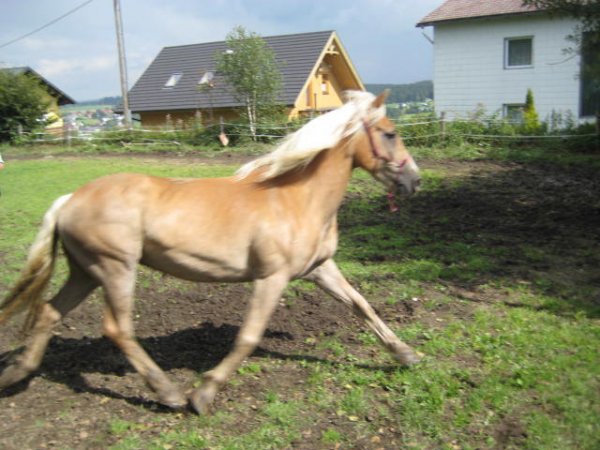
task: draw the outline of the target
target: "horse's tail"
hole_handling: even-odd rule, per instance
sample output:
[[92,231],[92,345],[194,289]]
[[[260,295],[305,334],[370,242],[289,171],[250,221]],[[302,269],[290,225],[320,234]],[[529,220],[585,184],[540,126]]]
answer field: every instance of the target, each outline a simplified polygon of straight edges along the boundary
[[44,215],[43,222],[31,247],[25,267],[15,285],[0,304],[0,325],[15,315],[27,309],[28,315],[24,325],[24,331],[28,331],[33,325],[37,311],[44,302],[42,295],[51,278],[55,262],[58,237],[56,228],[59,210],[68,201],[72,194],[59,197]]

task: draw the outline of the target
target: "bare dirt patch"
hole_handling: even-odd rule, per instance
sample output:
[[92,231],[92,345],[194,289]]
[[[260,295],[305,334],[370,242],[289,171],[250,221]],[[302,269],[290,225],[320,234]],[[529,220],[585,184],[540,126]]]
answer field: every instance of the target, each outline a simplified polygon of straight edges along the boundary
[[[115,440],[110,434],[110,423],[115,417],[141,423],[166,414],[176,420],[177,415],[155,402],[155,398],[116,347],[99,333],[100,303],[99,298],[92,298],[64,319],[49,347],[42,366],[36,376],[0,394],[2,424],[0,436],[0,445],[5,449],[70,448],[103,448]],[[242,321],[249,285],[191,285],[155,292],[161,284],[157,283],[149,288],[138,288],[136,311],[136,329],[140,342],[158,364],[179,384],[188,388],[198,379],[197,375],[215,366],[230,350]],[[291,304],[282,305],[275,313],[264,339],[252,357],[259,361],[267,359],[276,363],[263,366],[258,376],[244,378],[244,384],[228,386],[216,399],[215,410],[236,410],[245,405],[251,407],[250,412],[264,404],[262,398],[268,390],[286,396],[302,389],[308,373],[296,365],[285,362],[327,360],[332,356],[329,351],[316,349],[313,342],[324,335],[338,334],[346,346],[360,347],[355,331],[363,328],[345,307],[316,292],[305,294]],[[390,322],[411,320],[411,308],[400,305],[388,305],[378,308],[382,317]],[[18,328],[12,324],[9,330],[3,330],[0,346],[5,349],[16,339]],[[235,431],[241,432],[253,424],[252,417],[247,417]],[[320,435],[318,427],[313,430],[317,440]],[[147,430],[152,435],[152,426]]]

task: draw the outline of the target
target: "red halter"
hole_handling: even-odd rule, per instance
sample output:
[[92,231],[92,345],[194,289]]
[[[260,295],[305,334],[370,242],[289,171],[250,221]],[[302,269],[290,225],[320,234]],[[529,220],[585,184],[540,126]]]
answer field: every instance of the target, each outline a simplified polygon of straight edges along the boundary
[[[366,119],[363,119],[363,124],[366,134],[368,138],[372,153],[373,157],[377,159],[381,160],[389,164],[393,164],[393,160],[390,156],[386,154],[382,154],[379,150],[376,144],[372,134],[371,129]],[[399,209],[395,201],[395,196],[393,192],[389,191],[387,194],[387,198],[389,206],[391,212],[397,212]],[[398,168],[401,169],[406,163],[408,159],[404,159],[398,163]]]

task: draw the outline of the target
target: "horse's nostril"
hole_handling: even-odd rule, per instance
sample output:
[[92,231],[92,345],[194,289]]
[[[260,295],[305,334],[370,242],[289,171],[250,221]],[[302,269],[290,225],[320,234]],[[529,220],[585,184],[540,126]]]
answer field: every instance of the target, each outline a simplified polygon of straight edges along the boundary
[[421,178],[418,178],[413,181],[413,188],[414,190],[418,190],[421,186]]

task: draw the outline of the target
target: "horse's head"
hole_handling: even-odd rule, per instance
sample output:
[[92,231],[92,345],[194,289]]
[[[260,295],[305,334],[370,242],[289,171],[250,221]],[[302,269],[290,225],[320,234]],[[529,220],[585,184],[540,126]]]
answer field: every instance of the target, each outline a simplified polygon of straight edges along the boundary
[[[355,166],[361,167],[371,173],[373,177],[385,185],[391,194],[401,193],[408,196],[419,190],[421,180],[418,167],[404,145],[401,138],[397,135],[394,124],[382,113],[368,115],[363,120],[363,136],[357,136],[354,158]],[[370,107],[371,112],[381,111],[388,94],[387,90],[374,99]]]

